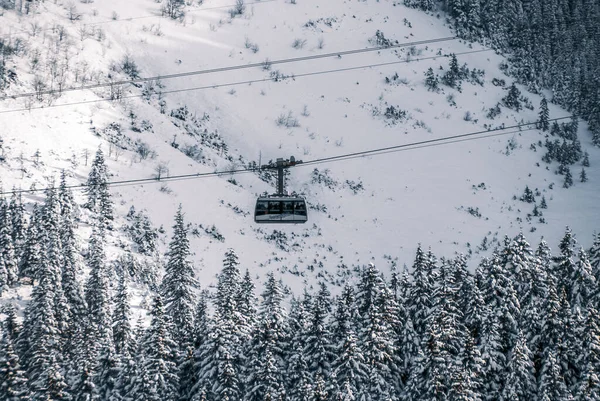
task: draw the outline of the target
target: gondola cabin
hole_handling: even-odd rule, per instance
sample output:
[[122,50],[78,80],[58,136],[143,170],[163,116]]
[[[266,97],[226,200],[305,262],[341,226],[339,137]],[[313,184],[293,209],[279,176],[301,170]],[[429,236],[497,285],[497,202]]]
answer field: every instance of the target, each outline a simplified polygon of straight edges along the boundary
[[304,199],[299,197],[283,196],[273,196],[269,197],[258,197],[255,209],[255,223],[277,223],[294,224],[307,222],[307,207]]

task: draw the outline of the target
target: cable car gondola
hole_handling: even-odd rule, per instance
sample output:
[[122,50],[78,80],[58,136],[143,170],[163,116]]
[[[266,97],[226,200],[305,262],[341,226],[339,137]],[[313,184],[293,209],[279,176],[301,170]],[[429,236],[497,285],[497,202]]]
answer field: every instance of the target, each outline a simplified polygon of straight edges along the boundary
[[279,157],[274,165],[267,165],[260,167],[264,169],[278,169],[278,193],[273,195],[259,197],[256,202],[254,218],[256,223],[276,223],[291,224],[306,223],[308,219],[306,203],[303,197],[284,195],[284,178],[283,169],[302,163],[302,161],[296,161],[293,156],[288,160],[284,160]]

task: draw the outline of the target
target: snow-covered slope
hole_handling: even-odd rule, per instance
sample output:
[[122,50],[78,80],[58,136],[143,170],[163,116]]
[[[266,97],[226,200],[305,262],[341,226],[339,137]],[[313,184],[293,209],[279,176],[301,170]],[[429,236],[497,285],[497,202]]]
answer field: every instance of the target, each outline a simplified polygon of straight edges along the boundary
[[[84,183],[89,167],[85,156],[103,148],[114,180],[152,177],[159,162],[168,165],[169,175],[210,172],[242,167],[246,162],[293,156],[304,161],[478,131],[536,120],[541,97],[523,92],[535,107],[517,113],[502,106],[502,114],[491,121],[486,115],[506,94],[505,88],[491,84],[493,77],[512,83],[499,69],[504,58],[481,45],[446,40],[417,46],[351,54],[255,67],[161,80],[163,95],[154,94],[149,101],[139,96],[146,85],[124,85],[121,101],[95,101],[116,91],[118,86],[68,92],[50,102],[49,97],[4,99],[0,103],[0,124],[6,161],[0,165],[3,189],[43,187],[64,168],[72,172],[71,183]],[[400,263],[410,263],[418,242],[431,247],[437,255],[474,252],[485,236],[490,241],[524,231],[533,244],[543,236],[555,246],[569,224],[584,246],[590,245],[593,231],[600,227],[600,150],[592,147],[584,124],[580,124],[579,138],[590,159],[587,184],[578,182],[579,165],[573,170],[575,185],[568,189],[562,187],[563,177],[554,173],[558,165],[542,163],[543,147],[530,148],[546,135],[538,131],[516,132],[484,139],[409,149],[399,152],[291,169],[288,189],[305,194],[308,202],[322,210],[311,210],[308,225],[260,227],[253,222],[252,211],[257,194],[274,189],[252,174],[114,187],[112,191],[120,218],[133,206],[147,211],[155,225],[170,228],[177,205],[182,204],[188,222],[216,227],[225,241],[206,235],[191,238],[201,284],[212,283],[226,248],[235,248],[243,265],[261,276],[268,270],[279,270],[288,284],[301,283],[303,278],[286,272],[297,270],[308,277],[324,275],[335,278],[341,264],[383,263],[384,254],[399,258]],[[43,3],[30,15],[3,14],[0,32],[6,40],[21,39],[25,49],[9,61],[16,66],[19,81],[7,89],[8,96],[31,91],[36,74],[49,85],[52,65],[63,68],[67,86],[100,82],[128,79],[120,67],[126,54],[139,67],[142,78],[353,50],[376,46],[375,35],[378,30],[389,40],[405,43],[454,36],[443,20],[389,1],[298,0],[296,5],[284,0],[247,2],[244,14],[231,18],[232,0],[210,0],[186,6],[186,16],[179,21],[160,16],[161,4],[148,0],[75,4],[81,19],[70,21],[67,17],[68,4]],[[430,66],[439,75],[448,69],[449,53],[457,53],[459,64],[485,71],[484,86],[463,82],[461,92],[443,85],[437,94],[424,87],[425,72]],[[543,225],[537,217],[527,221],[534,205],[517,200],[526,186],[540,191],[547,201]],[[195,161],[181,152],[185,147],[191,155],[202,133],[217,133],[229,152],[201,145]],[[120,124],[130,150],[116,153],[108,141],[111,122]],[[382,115],[389,105],[407,112],[406,118],[395,121]],[[332,179],[330,186],[313,182],[311,175],[314,167]],[[169,114],[184,105],[190,112],[185,123]],[[155,153],[143,160],[135,150],[142,141]],[[132,112],[139,128],[145,119],[153,129],[140,132],[131,131]],[[276,228],[288,238],[280,247],[269,237]],[[550,105],[550,118],[568,116],[567,112]],[[199,134],[192,137],[183,128],[186,123]],[[352,191],[351,185],[362,182],[363,190]],[[284,80],[269,80],[276,70]],[[27,200],[39,200],[39,195],[25,195]],[[84,225],[80,235],[89,234]]]

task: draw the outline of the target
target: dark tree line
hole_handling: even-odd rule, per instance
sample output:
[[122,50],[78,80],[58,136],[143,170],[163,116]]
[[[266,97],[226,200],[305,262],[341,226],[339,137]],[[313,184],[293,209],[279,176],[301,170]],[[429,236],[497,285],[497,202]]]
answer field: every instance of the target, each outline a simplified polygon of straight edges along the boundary
[[542,88],[552,90],[552,101],[588,121],[595,145],[600,146],[600,3],[595,0],[446,0],[404,0],[405,5],[430,11],[438,6],[447,12],[452,19],[458,35],[467,39],[482,41],[507,54],[510,64],[506,66],[507,72],[536,94]]

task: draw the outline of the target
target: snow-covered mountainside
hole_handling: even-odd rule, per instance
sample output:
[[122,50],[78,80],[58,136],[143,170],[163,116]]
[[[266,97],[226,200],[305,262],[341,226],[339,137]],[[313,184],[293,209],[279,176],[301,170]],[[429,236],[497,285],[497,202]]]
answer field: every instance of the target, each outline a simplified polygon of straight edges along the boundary
[[[230,1],[213,0],[190,4],[178,20],[160,16],[164,4],[143,0],[124,2],[32,3],[28,15],[6,10],[1,18],[2,45],[14,51],[5,66],[16,73],[0,103],[0,121],[4,161],[0,164],[3,190],[44,187],[64,169],[70,184],[85,183],[95,150],[103,149],[112,181],[154,177],[160,164],[162,176],[230,170],[293,155],[304,161],[537,121],[541,97],[521,89],[521,110],[504,100],[513,81],[499,69],[504,59],[480,44],[459,41],[439,16],[429,15],[391,1],[247,1],[240,15]],[[580,183],[581,161],[572,166],[573,187],[563,188],[564,175],[557,175],[558,162],[543,163],[545,131],[512,129],[492,132],[505,135],[404,149],[398,152],[293,168],[286,187],[305,196],[311,207],[308,225],[260,227],[251,219],[256,195],[275,190],[253,173],[110,187],[117,213],[116,229],[110,234],[115,258],[124,234],[119,230],[129,209],[146,210],[154,226],[164,226],[163,243],[168,238],[175,209],[181,203],[186,219],[200,234],[191,238],[194,261],[201,283],[212,284],[226,248],[236,249],[242,264],[261,277],[266,271],[279,271],[290,284],[319,274],[335,277],[339,265],[382,264],[386,254],[404,263],[412,260],[418,242],[442,255],[479,253],[484,237],[490,250],[506,234],[513,236],[522,230],[533,244],[543,237],[551,244],[557,244],[568,224],[587,247],[600,224],[598,194],[600,151],[592,146],[584,122],[576,128],[583,152],[589,152],[588,182]],[[452,52],[463,69],[454,88],[440,81],[449,70]],[[520,200],[528,186],[539,209],[543,197],[548,205],[541,216],[533,216],[534,203]],[[171,73],[183,76],[121,85],[130,78],[167,76]],[[438,90],[425,85],[429,67],[440,80]],[[550,119],[570,115],[550,104]],[[350,50],[392,45],[376,51],[343,53]],[[23,194],[27,202],[41,200],[41,194]],[[79,234],[84,238],[91,232],[82,224]],[[501,114],[490,119],[496,105]],[[78,191],[77,198],[81,204],[86,198]]]

